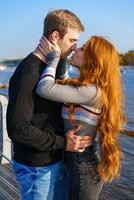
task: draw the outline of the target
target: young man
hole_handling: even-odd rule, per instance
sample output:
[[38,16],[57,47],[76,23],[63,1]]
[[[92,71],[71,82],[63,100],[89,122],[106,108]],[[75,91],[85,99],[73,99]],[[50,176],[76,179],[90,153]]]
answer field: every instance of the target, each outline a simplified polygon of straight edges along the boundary
[[[64,184],[63,180],[64,176],[63,153],[66,148],[69,151],[80,151],[81,146],[80,144],[82,140],[85,147],[90,145],[90,138],[77,136],[74,134],[77,130],[73,130],[67,133],[67,138],[64,134],[61,113],[61,103],[59,103],[38,97],[35,91],[37,83],[41,74],[45,67],[46,59],[42,61],[42,56],[38,53],[38,49],[37,49],[25,58],[19,65],[11,78],[9,86],[9,102],[7,110],[7,128],[9,136],[14,144],[14,157],[13,166],[17,179],[20,183],[22,199],[29,200],[39,200],[66,199],[66,191],[62,188]],[[43,34],[50,40],[48,41],[56,40],[60,46],[61,52],[61,59],[57,71],[57,78],[63,79],[65,75],[65,70],[62,66],[63,59],[67,57],[76,47],[76,43],[79,37],[80,32],[84,31],[83,26],[77,16],[67,10],[56,10],[48,13],[44,21],[44,30]],[[57,198],[57,192],[60,188],[61,192]],[[56,186],[59,187],[57,191]]]

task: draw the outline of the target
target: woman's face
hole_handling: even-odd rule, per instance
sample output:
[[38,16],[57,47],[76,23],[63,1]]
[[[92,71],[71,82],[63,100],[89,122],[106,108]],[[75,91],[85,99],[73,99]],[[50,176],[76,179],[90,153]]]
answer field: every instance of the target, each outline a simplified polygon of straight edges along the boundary
[[85,58],[84,49],[84,45],[81,47],[76,49],[74,54],[72,56],[70,61],[72,63],[70,64],[76,67],[82,67],[85,63]]

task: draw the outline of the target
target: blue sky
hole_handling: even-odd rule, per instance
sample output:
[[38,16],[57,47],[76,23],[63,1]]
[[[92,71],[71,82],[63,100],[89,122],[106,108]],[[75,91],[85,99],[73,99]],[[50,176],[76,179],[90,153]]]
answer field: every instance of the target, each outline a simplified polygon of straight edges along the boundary
[[46,14],[52,9],[60,9],[58,8],[68,9],[75,13],[81,20],[85,27],[85,32],[81,34],[79,40],[78,45],[80,45],[87,40],[90,36],[94,35],[98,35],[105,36],[113,42],[117,48],[119,52],[123,53],[128,51],[134,49],[134,1],[132,0],[65,0],[67,1],[61,0],[0,0],[0,60],[7,58],[21,57],[25,56],[34,49],[39,39],[42,34],[43,26],[43,21]]

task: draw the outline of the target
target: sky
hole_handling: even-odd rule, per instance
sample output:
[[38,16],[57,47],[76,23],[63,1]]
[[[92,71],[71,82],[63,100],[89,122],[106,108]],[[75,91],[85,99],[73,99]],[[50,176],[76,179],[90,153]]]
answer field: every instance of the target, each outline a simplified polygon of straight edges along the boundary
[[80,34],[78,45],[79,46],[82,44],[93,35],[105,36],[107,38],[114,44],[120,53],[124,53],[130,50],[134,50],[134,0],[65,0],[4,0],[0,0],[0,60],[11,58],[16,58],[25,56],[34,50],[42,34],[43,30],[43,22],[46,15],[50,10],[55,9],[67,9],[75,13],[81,20],[85,28],[85,32]]

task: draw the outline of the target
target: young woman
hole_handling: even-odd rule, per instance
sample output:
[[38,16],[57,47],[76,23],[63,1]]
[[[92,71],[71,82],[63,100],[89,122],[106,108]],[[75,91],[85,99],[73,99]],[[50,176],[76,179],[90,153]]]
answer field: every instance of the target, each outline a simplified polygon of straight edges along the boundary
[[[93,36],[80,48],[76,49],[71,59],[71,64],[79,69],[80,73],[79,77],[75,78],[70,78],[63,80],[55,80],[55,76],[57,65],[60,59],[60,50],[55,41],[51,45],[45,38],[41,40],[40,44],[38,47],[43,55],[49,54],[47,57],[48,61],[47,65],[38,83],[37,92],[41,97],[51,99],[51,100],[64,103],[62,110],[62,115],[64,123],[65,132],[80,124],[81,128],[77,135],[91,135],[92,139],[92,145],[86,149],[81,143],[82,152],[78,153],[74,152],[65,152],[65,162],[69,175],[69,200],[97,200],[103,184],[103,183],[111,181],[119,175],[120,167],[121,153],[118,141],[118,134],[120,129],[124,124],[124,115],[122,107],[123,99],[119,63],[119,56],[114,46],[107,40],[101,37]],[[96,145],[97,141],[96,138],[97,134],[99,139],[99,159],[98,157]]]

